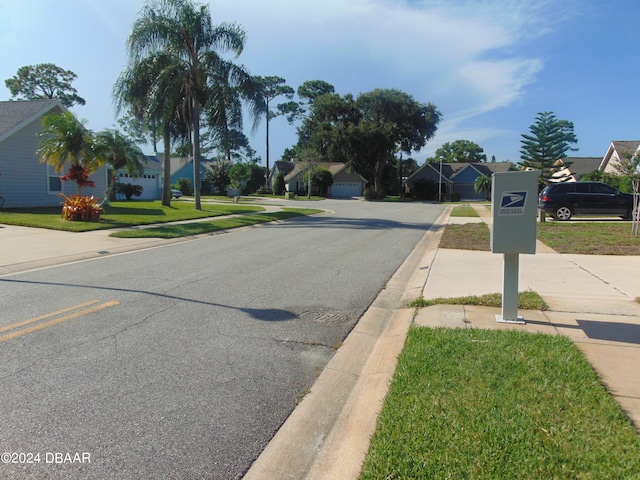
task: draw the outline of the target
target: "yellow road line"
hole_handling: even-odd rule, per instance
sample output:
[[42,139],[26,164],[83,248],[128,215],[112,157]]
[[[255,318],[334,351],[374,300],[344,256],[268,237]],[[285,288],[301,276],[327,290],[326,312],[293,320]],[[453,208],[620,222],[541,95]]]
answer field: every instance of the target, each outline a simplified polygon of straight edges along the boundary
[[93,300],[81,304],[63,309],[53,312],[29,319],[16,323],[2,327],[0,327],[0,333],[11,330],[17,329],[17,328],[49,318],[60,315],[67,312],[88,306],[94,304],[98,302],[98,300]]
[[[20,330],[8,334],[0,337],[0,343],[15,338],[59,324],[87,314],[93,313],[106,308],[119,304],[121,302],[115,301],[111,301],[83,310],[75,312],[71,314],[45,322]],[[87,302],[87,304],[92,304],[96,301]],[[65,309],[66,312],[74,308]],[[50,313],[45,319],[53,315]],[[28,323],[34,323],[33,319]],[[14,324],[13,329],[17,324]],[[82,304],[83,307],[86,304]],[[61,310],[58,314],[62,312]],[[78,308],[79,306],[74,307]]]

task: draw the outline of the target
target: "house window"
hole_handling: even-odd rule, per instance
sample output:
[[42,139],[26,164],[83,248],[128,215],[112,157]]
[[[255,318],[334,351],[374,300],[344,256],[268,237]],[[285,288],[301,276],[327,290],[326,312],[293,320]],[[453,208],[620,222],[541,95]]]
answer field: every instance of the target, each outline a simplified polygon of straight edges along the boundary
[[62,185],[59,172],[55,172],[55,169],[51,165],[47,164],[46,166],[47,170],[47,188],[48,194],[59,194],[62,190]]

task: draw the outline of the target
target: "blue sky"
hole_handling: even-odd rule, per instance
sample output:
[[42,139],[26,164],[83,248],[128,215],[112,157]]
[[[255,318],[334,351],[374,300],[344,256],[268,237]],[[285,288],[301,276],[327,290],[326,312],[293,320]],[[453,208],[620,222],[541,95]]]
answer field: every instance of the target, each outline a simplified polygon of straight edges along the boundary
[[[578,140],[576,156],[603,156],[611,140],[639,140],[640,92],[640,3],[633,0],[324,0],[210,0],[213,22],[236,22],[246,29],[248,41],[238,61],[254,75],[279,75],[296,89],[303,81],[319,79],[333,84],[339,94],[367,92],[377,88],[396,88],[412,94],[417,101],[436,104],[443,116],[437,134],[423,150],[412,155],[421,165],[441,144],[459,139],[471,140],[483,147],[488,159],[519,161],[520,139],[541,111],[553,111],[558,118],[573,121]],[[125,41],[143,3],[139,0],[0,0],[0,101],[11,98],[3,80],[13,77],[20,66],[52,62],[79,75],[74,85],[87,104],[72,111],[94,131],[113,126],[115,119],[111,96],[112,85],[127,62]],[[271,122],[270,155],[272,161],[296,141],[296,129],[280,117]],[[264,123],[254,135],[247,131],[252,147],[265,159]]]

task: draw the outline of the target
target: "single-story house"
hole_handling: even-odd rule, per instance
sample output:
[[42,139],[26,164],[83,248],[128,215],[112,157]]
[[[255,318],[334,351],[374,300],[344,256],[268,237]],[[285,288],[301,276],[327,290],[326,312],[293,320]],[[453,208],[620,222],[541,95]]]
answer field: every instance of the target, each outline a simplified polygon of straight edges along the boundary
[[[59,194],[71,195],[77,193],[77,187],[74,182],[60,180],[64,172],[56,172],[52,166],[41,162],[36,152],[40,141],[38,134],[43,130],[42,119],[47,114],[65,111],[65,107],[57,99],[45,99],[41,100],[15,101],[0,101],[0,193],[5,199],[4,208],[35,207],[58,206],[62,201]],[[92,195],[101,199],[107,187],[108,181],[106,167],[101,167],[89,177],[96,183],[94,187],[82,189],[83,195]]]
[[[329,187],[328,196],[341,198],[362,196],[367,183],[366,179],[356,172],[349,172],[345,163],[337,162],[320,162],[315,164],[316,166],[327,169],[331,173],[333,180],[333,184]],[[302,177],[303,173],[303,166],[301,162],[276,161],[270,173],[270,183],[273,187],[276,177],[280,172],[284,175],[285,185],[286,192],[306,193],[306,185]],[[312,187],[312,193],[316,193]]]
[[483,175],[491,177],[492,174],[498,172],[506,172],[514,165],[510,162],[490,162],[486,163],[482,162],[462,163],[436,163],[427,162],[407,178],[406,183],[410,190],[413,183],[419,179],[427,179],[433,181],[436,185],[440,184],[441,192],[446,198],[450,198],[451,191],[459,193],[461,200],[484,200],[486,195],[483,191],[479,193],[475,192],[474,185],[477,178]]

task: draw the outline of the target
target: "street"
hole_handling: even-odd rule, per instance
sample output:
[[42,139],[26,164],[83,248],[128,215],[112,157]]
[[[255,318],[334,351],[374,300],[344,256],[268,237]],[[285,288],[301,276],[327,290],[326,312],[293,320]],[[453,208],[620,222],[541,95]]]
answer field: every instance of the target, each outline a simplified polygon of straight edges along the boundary
[[442,211],[442,205],[328,200],[307,206],[330,209],[331,213],[242,229],[197,240],[0,277],[0,401],[3,411],[0,433],[0,449],[3,454],[0,478],[241,478],[309,388],[364,311]]

